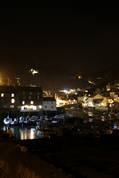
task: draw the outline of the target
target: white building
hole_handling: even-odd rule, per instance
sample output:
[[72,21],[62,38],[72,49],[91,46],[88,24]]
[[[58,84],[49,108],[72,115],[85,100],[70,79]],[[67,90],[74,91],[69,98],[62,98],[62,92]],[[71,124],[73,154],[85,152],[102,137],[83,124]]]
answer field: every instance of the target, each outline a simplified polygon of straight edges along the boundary
[[44,97],[43,99],[42,106],[42,110],[45,111],[56,111],[57,110],[56,107],[56,102],[55,98],[51,97]]

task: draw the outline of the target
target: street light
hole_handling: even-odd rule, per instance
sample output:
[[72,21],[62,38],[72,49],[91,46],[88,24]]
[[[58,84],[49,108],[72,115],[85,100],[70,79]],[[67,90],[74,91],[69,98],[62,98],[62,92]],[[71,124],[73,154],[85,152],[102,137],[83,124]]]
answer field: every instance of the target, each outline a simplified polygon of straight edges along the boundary
[[90,80],[88,80],[88,83],[94,85],[95,85],[95,82],[94,82]]
[[[34,80],[36,75],[39,74],[39,70],[32,68],[29,70],[29,73],[33,76],[33,80]],[[32,84],[30,85],[35,86],[37,85],[32,85]]]
[[82,76],[80,75],[79,74],[78,79],[82,79]]
[[31,68],[29,71],[33,76],[40,73],[39,72],[39,71],[35,69]]

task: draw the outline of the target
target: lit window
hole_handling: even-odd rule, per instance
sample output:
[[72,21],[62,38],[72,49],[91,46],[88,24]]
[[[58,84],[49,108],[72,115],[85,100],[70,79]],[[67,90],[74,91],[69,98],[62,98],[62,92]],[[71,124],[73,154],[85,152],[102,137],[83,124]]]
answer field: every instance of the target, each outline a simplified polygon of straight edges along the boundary
[[42,105],[39,105],[39,109],[42,109]]
[[22,105],[26,104],[25,103],[25,101],[22,101]]
[[13,94],[12,92],[11,97],[14,97],[14,93]]
[[37,110],[37,107],[35,106],[32,107],[33,110]]
[[14,105],[10,105],[10,108],[14,108]]
[[34,103],[34,101],[31,101],[30,104],[33,105]]
[[4,93],[1,93],[1,97],[4,97]]
[[11,100],[12,105],[13,104],[15,103],[15,99],[13,97]]

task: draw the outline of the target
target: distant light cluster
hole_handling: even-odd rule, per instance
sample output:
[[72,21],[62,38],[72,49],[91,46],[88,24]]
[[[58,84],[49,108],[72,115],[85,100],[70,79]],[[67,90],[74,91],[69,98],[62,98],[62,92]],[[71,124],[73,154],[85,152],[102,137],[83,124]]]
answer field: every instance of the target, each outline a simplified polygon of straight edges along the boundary
[[29,72],[34,76],[35,75],[39,73],[39,71],[35,69],[31,68]]

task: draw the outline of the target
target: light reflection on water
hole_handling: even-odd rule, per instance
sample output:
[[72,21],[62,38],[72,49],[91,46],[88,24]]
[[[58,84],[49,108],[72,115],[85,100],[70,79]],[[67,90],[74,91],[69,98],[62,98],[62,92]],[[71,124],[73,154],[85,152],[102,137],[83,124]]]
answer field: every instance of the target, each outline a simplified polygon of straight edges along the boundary
[[30,139],[34,139],[43,138],[44,136],[43,131],[42,133],[39,129],[38,131],[35,127],[24,127],[24,128],[16,126],[17,127],[12,127],[8,129],[8,128],[4,126],[2,129],[3,131],[10,132],[14,135],[13,136],[17,138],[18,139],[25,140]]

